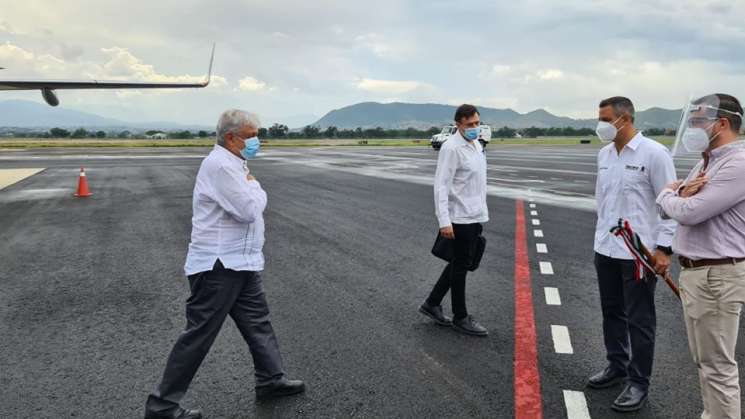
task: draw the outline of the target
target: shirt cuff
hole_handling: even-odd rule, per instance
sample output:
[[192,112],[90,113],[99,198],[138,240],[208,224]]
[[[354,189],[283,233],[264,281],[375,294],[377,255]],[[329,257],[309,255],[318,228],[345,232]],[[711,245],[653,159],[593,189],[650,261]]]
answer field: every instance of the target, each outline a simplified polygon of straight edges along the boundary
[[452,225],[451,221],[449,217],[450,216],[441,216],[443,217],[438,217],[438,219],[439,227],[442,228],[447,227]]
[[666,188],[661,191],[656,200],[656,202],[661,208],[663,202],[667,197],[671,195],[673,196],[677,196],[676,192],[672,189],[668,188]]
[[660,236],[658,237],[656,242],[656,246],[668,247],[672,247],[673,237],[668,235],[663,235],[665,236]]

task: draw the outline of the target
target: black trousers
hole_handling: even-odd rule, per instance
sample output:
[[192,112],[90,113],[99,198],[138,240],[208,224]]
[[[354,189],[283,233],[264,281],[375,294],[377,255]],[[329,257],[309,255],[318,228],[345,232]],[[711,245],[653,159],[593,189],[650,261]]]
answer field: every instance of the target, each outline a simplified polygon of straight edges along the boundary
[[635,278],[635,267],[633,261],[612,258],[596,253],[595,258],[603,318],[604,341],[607,352],[607,359],[611,368],[628,375],[628,380],[647,388],[649,384],[652,371],[655,344],[656,318],[654,295],[657,281],[654,275],[648,274],[646,278],[638,281]]
[[468,252],[484,228],[479,222],[473,224],[453,224],[453,228],[455,236],[454,243],[454,259],[444,269],[439,279],[432,290],[427,300],[428,304],[433,305],[440,305],[445,295],[450,289],[452,306],[454,318],[458,319],[468,316],[465,293],[467,270],[469,259]]
[[219,259],[212,270],[189,276],[191,294],[186,303],[186,327],[177,340],[168,358],[161,382],[147,400],[146,409],[153,412],[167,412],[177,408],[199,367],[212,345],[228,315],[233,319],[249,348],[253,359],[257,387],[271,384],[284,376],[279,348],[269,317],[269,310],[261,284],[261,280],[258,272],[236,271],[224,268]]

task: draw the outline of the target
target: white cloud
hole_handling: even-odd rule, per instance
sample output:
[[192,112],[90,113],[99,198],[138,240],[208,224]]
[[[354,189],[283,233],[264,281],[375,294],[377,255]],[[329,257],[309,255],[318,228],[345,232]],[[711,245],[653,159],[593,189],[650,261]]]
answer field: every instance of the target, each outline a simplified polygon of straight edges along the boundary
[[12,44],[8,41],[4,44],[0,45],[0,60],[5,63],[16,60],[21,61],[29,61],[34,59],[34,54],[31,52]]
[[376,94],[395,95],[399,95],[412,92],[424,87],[430,87],[427,84],[415,81],[401,81],[379,80],[364,78],[356,82],[356,87],[361,90]]
[[385,59],[392,59],[396,60],[408,57],[413,52],[414,48],[407,42],[401,39],[392,39],[375,32],[370,32],[355,37],[354,41],[357,47],[369,51],[378,58]]
[[361,46],[365,48],[370,50],[373,54],[379,57],[384,57],[391,53],[391,46],[385,42],[382,36],[378,34],[374,33],[369,33],[364,35],[360,35],[355,38],[355,42],[356,42]]
[[[204,75],[192,76],[194,75],[168,75],[157,72],[153,65],[146,64],[139,58],[130,53],[127,48],[115,47],[109,48],[102,48],[101,52],[108,56],[108,61],[104,64],[100,66],[93,66],[93,72],[88,74],[95,78],[110,78],[152,82],[157,83],[196,83],[204,80]],[[211,87],[219,87],[224,86],[228,83],[225,78],[221,76],[213,76],[211,82]]]
[[0,20],[0,32],[10,33],[12,34],[13,32],[8,23]]
[[561,70],[555,69],[544,69],[546,70],[541,70],[537,72],[538,78],[542,80],[556,80],[564,78],[564,74]]
[[507,65],[499,64],[497,64],[491,67],[491,74],[494,75],[503,75],[509,73],[511,69],[511,66]]
[[[66,78],[78,80],[85,79],[139,81],[161,83],[191,83],[203,81],[205,76],[179,75],[168,75],[157,72],[153,65],[147,64],[124,48],[119,47],[101,48],[100,51],[108,58],[102,64],[89,61],[69,61],[48,53],[38,54],[8,42],[0,45],[0,62],[15,73],[22,74],[27,78],[35,77],[61,79]],[[226,78],[213,74],[210,87],[219,87],[227,85]],[[155,94],[162,94],[169,91],[149,91]]]
[[255,92],[259,92],[268,90],[266,83],[255,78],[250,76],[247,76],[239,80],[239,89],[243,91]]

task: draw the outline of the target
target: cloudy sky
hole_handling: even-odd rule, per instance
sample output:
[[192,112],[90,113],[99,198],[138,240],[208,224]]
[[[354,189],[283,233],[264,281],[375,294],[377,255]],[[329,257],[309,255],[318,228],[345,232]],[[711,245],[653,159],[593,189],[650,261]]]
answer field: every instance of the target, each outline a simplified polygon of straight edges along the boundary
[[[653,106],[677,108],[692,94],[721,91],[745,97],[745,11],[736,0],[647,0],[625,1],[586,0],[498,2],[494,1],[365,1],[343,0],[287,1],[219,0],[41,1],[0,0],[0,59],[0,78],[18,77],[167,81],[194,81],[205,77],[212,41],[217,43],[213,82],[207,89],[188,91],[59,91],[62,106],[129,121],[165,121],[212,124],[223,109],[233,106],[259,112],[265,125],[278,121],[298,125],[311,122],[333,109],[363,101],[461,104],[465,102],[526,112],[539,108],[571,117],[594,117],[599,99],[618,94],[630,96],[640,110]],[[42,102],[39,92],[0,92],[0,99],[20,98]]]

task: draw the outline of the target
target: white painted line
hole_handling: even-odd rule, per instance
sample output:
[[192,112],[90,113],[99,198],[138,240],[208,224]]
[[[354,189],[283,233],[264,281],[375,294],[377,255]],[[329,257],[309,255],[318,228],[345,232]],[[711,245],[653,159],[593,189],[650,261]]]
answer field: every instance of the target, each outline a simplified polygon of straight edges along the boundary
[[540,270],[541,274],[546,275],[553,275],[554,273],[553,268],[551,262],[539,262]]
[[24,168],[20,169],[0,169],[0,190],[4,189],[4,188],[14,184],[26,178],[34,175],[44,170],[44,168]]
[[573,354],[573,350],[570,339],[569,335],[569,331],[566,326],[558,325],[551,325],[551,330],[554,346],[555,352],[561,354]]
[[540,238],[544,237],[543,231],[539,229],[535,229],[537,230],[534,230],[534,237]]
[[548,253],[547,247],[546,244],[542,243],[536,243],[536,247],[537,253]]
[[532,203],[528,205],[530,206],[528,207],[532,208],[536,208],[536,204]]
[[547,305],[561,305],[561,301],[559,292],[558,288],[552,287],[544,287],[544,290],[546,302]]
[[587,405],[585,396],[583,392],[577,391],[563,390],[564,399],[567,412],[568,419],[591,419]]
[[532,219],[532,225],[537,226],[541,225],[540,224],[540,220],[538,219]]
[[530,213],[531,216],[537,216],[538,214],[539,213],[535,210],[531,210]]

